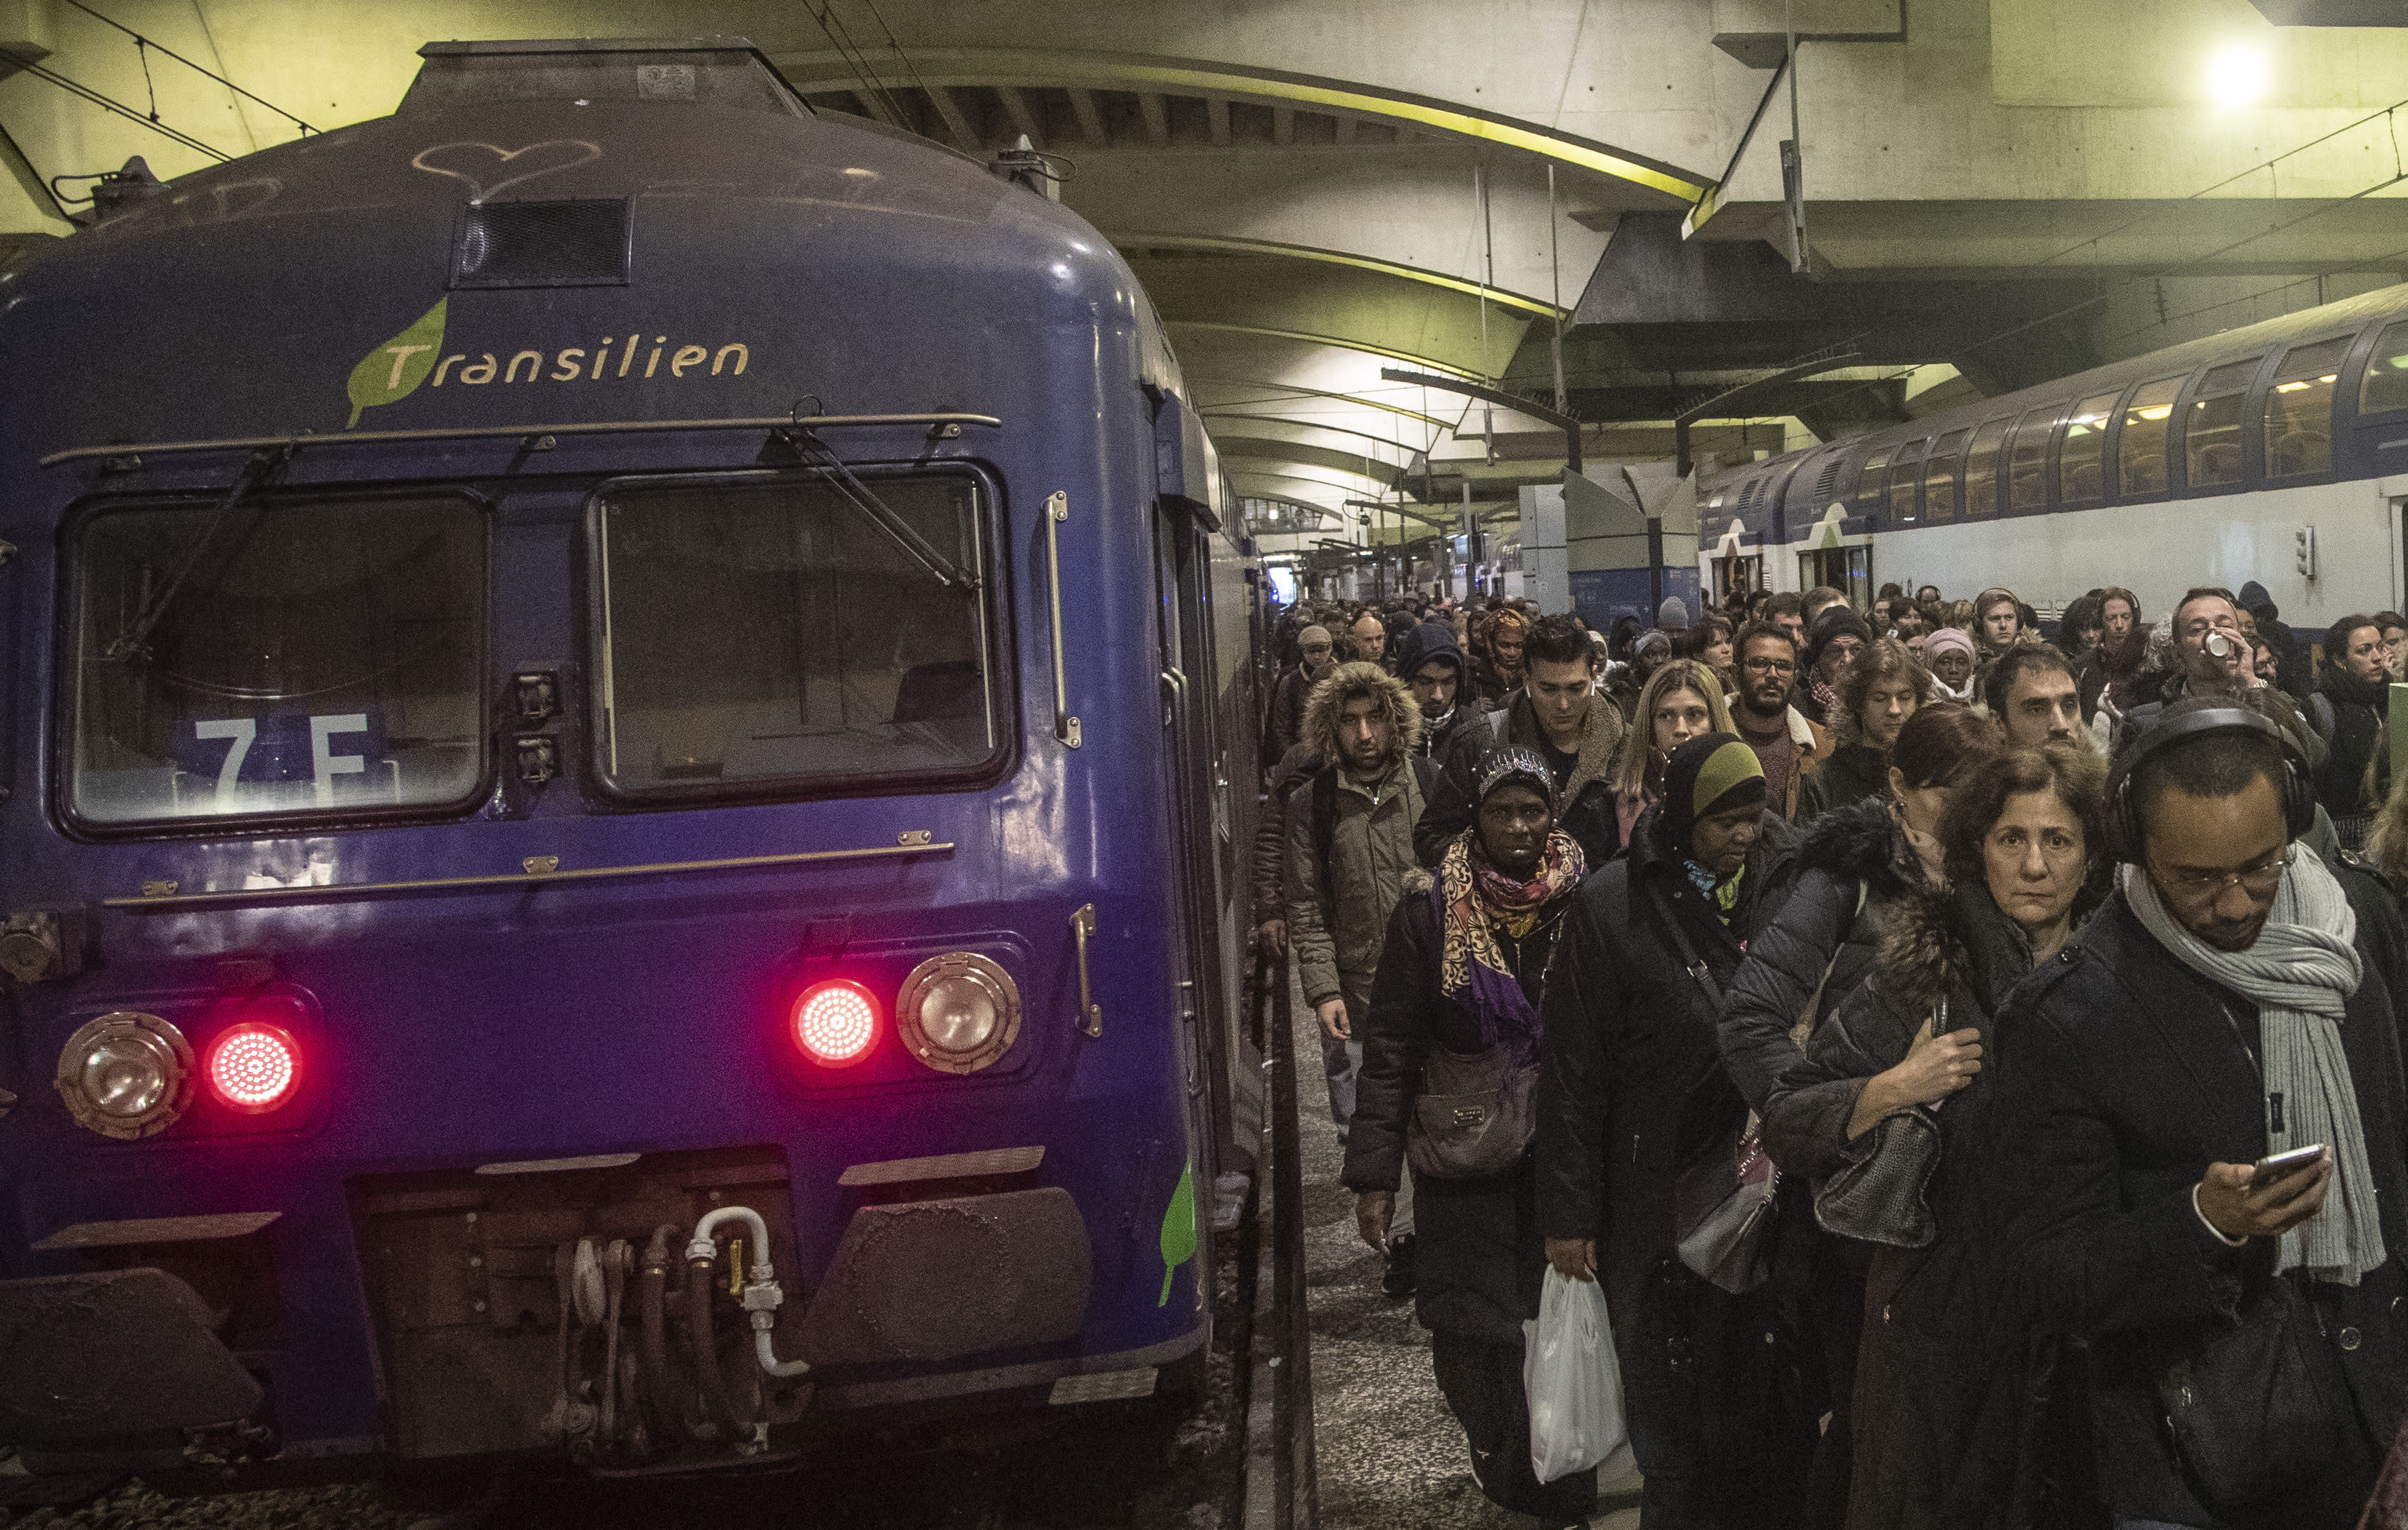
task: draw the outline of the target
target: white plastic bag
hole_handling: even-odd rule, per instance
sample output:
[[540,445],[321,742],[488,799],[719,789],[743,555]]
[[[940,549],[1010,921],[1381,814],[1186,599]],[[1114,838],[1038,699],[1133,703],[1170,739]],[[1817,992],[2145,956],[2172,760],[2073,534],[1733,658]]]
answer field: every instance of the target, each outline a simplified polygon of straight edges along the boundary
[[1530,1423],[1532,1468],[1542,1484],[1599,1464],[1627,1443],[1618,1366],[1601,1282],[1574,1281],[1550,1267],[1544,1278],[1539,1319],[1524,1323],[1526,1341],[1525,1383]]

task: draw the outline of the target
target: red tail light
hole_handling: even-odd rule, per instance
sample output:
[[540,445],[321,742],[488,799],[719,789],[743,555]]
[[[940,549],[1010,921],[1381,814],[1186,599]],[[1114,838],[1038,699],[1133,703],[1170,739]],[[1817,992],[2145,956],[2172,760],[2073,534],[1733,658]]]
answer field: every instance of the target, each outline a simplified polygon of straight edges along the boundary
[[876,1037],[879,1017],[877,1003],[866,987],[847,979],[823,981],[804,991],[796,999],[791,1016],[795,1040],[808,1057],[824,1067],[844,1067],[859,1061],[868,1052]]
[[221,1033],[209,1045],[204,1066],[206,1080],[215,1098],[235,1110],[254,1114],[274,1109],[290,1100],[297,1085],[300,1068],[299,1051],[288,1032],[258,1022],[243,1022]]

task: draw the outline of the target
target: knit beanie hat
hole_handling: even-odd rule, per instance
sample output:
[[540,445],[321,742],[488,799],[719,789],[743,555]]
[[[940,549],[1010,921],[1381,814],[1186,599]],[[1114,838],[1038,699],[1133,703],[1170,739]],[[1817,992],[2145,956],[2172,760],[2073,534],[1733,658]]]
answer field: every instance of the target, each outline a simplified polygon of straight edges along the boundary
[[1666,597],[1659,606],[1656,623],[1657,628],[1668,632],[1684,630],[1691,624],[1685,603],[1678,595]]
[[1930,634],[1924,644],[1927,660],[1936,660],[1942,652],[1953,651],[1960,652],[1969,658],[1976,657],[1975,644],[1970,635],[1955,627],[1943,627]]
[[1695,824],[1700,819],[1744,807],[1761,808],[1766,800],[1766,783],[1762,767],[1753,749],[1732,734],[1716,732],[1688,740],[1674,751],[1665,766],[1660,824],[1670,840],[1685,853],[1690,847]]
[[1869,624],[1850,608],[1843,604],[1830,606],[1818,615],[1810,632],[1805,657],[1806,667],[1811,671],[1816,667],[1829,643],[1838,636],[1852,635],[1863,645],[1870,646],[1874,638]]

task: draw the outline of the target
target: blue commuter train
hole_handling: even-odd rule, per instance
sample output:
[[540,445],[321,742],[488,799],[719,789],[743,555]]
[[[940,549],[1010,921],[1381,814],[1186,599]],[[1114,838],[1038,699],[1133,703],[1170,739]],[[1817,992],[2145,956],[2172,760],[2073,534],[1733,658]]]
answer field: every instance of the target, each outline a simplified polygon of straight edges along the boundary
[[2102,583],[2131,587],[2147,611],[2165,611],[2191,586],[2264,584],[2291,625],[2307,632],[2353,612],[2398,608],[2408,593],[2408,286],[2396,286],[2225,332],[2044,384],[1727,471],[1698,491],[1699,565],[1706,591],[1719,603],[1737,579],[1754,589],[1840,588],[1866,608],[1879,581],[1939,584],[1953,598],[1996,584],[2049,611]]
[[0,1437],[37,1471],[201,1463],[258,1480],[282,1464],[337,1457],[426,1463],[535,1452],[616,1470],[781,1459],[898,1417],[1137,1398],[1200,1380],[1211,1317],[1213,1184],[1251,1162],[1262,1057],[1240,1016],[1260,591],[1225,483],[1147,297],[1107,241],[1059,206],[1026,156],[991,165],[877,123],[818,116],[744,40],[433,44],[397,112],[162,185],[136,164],[102,186],[95,222],[0,282],[0,619],[7,635],[1,711]]

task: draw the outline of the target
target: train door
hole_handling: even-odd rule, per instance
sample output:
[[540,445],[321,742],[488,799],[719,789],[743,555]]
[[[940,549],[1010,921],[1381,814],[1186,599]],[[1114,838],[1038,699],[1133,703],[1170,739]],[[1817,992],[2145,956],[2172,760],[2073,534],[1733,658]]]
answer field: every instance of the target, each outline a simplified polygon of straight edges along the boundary
[[1870,546],[1852,546],[1804,551],[1798,554],[1801,590],[1824,586],[1841,590],[1859,611],[1870,609],[1872,588],[1870,568]]
[[1713,604],[1719,608],[1727,608],[1735,594],[1742,599],[1751,593],[1765,588],[1765,558],[1759,554],[1718,556],[1712,559],[1713,576]]
[[1183,1067],[1191,1128],[1200,1145],[1195,1168],[1200,1193],[1209,1193],[1218,1172],[1230,1114],[1220,1049],[1227,1044],[1220,1024],[1227,999],[1216,933],[1225,902],[1223,861],[1217,851],[1215,769],[1218,761],[1208,536],[1189,511],[1166,499],[1154,510],[1157,633],[1169,784],[1174,809],[1176,905],[1181,928],[1176,946],[1178,1049]]

